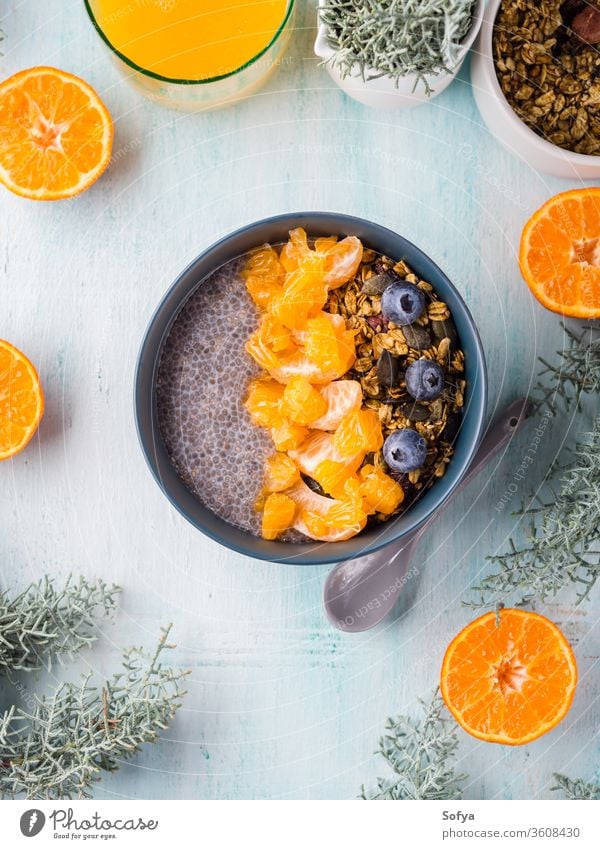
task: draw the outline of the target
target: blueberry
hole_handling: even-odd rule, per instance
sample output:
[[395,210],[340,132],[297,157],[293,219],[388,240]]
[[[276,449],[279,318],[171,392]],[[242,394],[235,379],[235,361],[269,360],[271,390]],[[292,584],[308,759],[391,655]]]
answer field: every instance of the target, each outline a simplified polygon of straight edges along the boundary
[[400,326],[409,325],[418,319],[425,307],[425,297],[422,291],[412,283],[402,281],[393,283],[387,287],[383,293],[381,303],[382,312],[385,318]]
[[383,454],[385,461],[390,469],[395,472],[405,473],[413,471],[421,467],[426,459],[427,449],[427,441],[413,429],[405,428],[394,431],[386,438],[383,448]]
[[422,358],[414,362],[407,368],[405,376],[406,389],[413,398],[418,401],[431,401],[438,397],[442,393],[444,386],[444,372],[441,366],[436,362]]

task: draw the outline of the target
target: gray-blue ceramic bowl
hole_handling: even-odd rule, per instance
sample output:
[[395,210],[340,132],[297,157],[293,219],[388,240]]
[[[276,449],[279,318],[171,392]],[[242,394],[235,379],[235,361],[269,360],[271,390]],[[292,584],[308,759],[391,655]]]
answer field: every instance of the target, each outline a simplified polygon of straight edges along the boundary
[[[398,539],[418,527],[445,501],[464,476],[478,447],[484,429],[487,392],[485,360],[480,338],[472,318],[462,298],[445,274],[421,250],[401,236],[377,224],[344,214],[313,212],[300,212],[272,217],[247,226],[222,239],[202,253],[177,278],[154,313],[144,338],[138,360],[135,379],[135,408],[137,428],[141,446],[154,478],[171,503],[191,524],[214,540],[240,553],[268,561],[296,564],[332,563],[372,552]],[[289,229],[302,226],[310,236],[329,235],[356,235],[370,248],[396,259],[404,259],[420,277],[430,282],[451,311],[465,356],[467,386],[465,411],[454,454],[446,472],[405,514],[378,527],[367,529],[350,540],[333,543],[293,544],[260,539],[231,525],[213,514],[181,481],[169,459],[162,440],[158,423],[155,388],[157,371],[164,343],[179,311],[198,285],[220,266],[264,243],[285,242]]]

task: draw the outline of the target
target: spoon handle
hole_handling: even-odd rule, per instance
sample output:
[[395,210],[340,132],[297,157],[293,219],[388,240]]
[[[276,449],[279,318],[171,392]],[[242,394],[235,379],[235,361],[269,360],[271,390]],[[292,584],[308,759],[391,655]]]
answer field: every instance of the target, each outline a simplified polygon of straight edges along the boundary
[[504,409],[489,427],[476,453],[473,461],[467,473],[461,482],[444,504],[422,525],[411,535],[405,548],[414,546],[432,521],[436,519],[440,513],[461,491],[467,487],[497,453],[506,445],[533,411],[533,404],[528,398],[522,397],[514,401]]

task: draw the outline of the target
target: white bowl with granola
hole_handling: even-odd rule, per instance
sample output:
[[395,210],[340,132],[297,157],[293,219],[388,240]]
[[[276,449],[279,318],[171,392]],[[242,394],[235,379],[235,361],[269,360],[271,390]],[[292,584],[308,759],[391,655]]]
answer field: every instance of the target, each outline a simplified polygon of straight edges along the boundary
[[[488,4],[471,65],[471,78],[474,96],[481,115],[490,131],[502,145],[533,168],[553,176],[570,179],[594,179],[600,177],[600,85],[580,67],[586,55],[597,56],[597,49],[585,45],[578,51],[568,43],[579,37],[571,27],[578,26],[576,14],[557,23],[557,14],[565,15],[565,4],[555,0],[539,0],[516,4],[513,0],[492,0]],[[545,32],[545,41],[528,41],[520,35],[528,31]],[[589,26],[581,29],[583,36],[591,38]],[[550,51],[559,49],[560,56],[556,56]],[[595,153],[581,152],[596,149]]]

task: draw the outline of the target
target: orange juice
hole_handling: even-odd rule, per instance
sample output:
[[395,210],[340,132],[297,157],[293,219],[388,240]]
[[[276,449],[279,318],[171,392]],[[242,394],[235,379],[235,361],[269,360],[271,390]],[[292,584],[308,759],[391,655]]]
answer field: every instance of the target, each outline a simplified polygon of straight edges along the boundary
[[209,80],[229,74],[241,68],[264,51],[271,43],[284,22],[289,4],[287,0],[158,0],[90,0],[97,25],[110,45],[131,63],[148,72],[173,80]]

